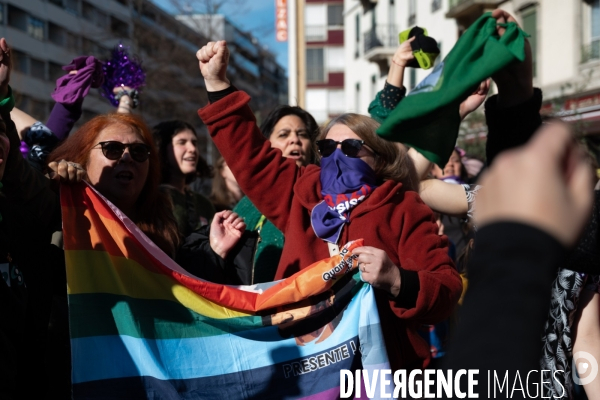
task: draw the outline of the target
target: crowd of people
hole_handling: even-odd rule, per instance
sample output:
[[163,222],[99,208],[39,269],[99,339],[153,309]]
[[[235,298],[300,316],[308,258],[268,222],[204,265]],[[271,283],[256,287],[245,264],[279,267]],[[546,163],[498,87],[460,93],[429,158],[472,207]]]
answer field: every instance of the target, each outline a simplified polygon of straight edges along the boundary
[[[227,77],[229,50],[225,41],[209,42],[196,53],[210,103],[197,111],[221,155],[211,169],[199,153],[197,134],[189,121],[164,121],[151,128],[135,113],[139,93],[123,85],[113,88],[118,105],[114,113],[96,116],[73,132],[88,91],[101,85],[101,64],[91,56],[75,59],[53,93],[56,103],[48,120],[42,124],[16,108],[10,86],[11,58],[8,43],[0,39],[0,251],[2,278],[0,282],[0,398],[71,398],[71,372],[67,297],[58,184],[88,183],[136,224],[156,245],[196,277],[222,284],[248,285],[286,278],[318,261],[339,253],[339,246],[356,239],[364,239],[364,246],[356,249],[360,278],[373,286],[391,369],[458,368],[527,371],[537,369],[566,371],[558,382],[547,382],[543,393],[553,398],[574,398],[573,354],[582,350],[600,358],[600,252],[599,247],[600,197],[591,163],[566,125],[553,121],[541,126],[542,91],[533,87],[531,50],[525,41],[525,61],[513,63],[482,83],[459,105],[462,119],[484,103],[488,135],[485,162],[465,162],[465,151],[457,147],[443,168],[432,163],[416,149],[378,137],[375,130],[405,98],[404,72],[414,58],[410,40],[403,42],[395,52],[385,86],[368,109],[372,116],[344,113],[319,127],[310,113],[299,107],[277,106],[259,126],[249,106],[250,96],[231,85]],[[508,13],[496,9],[497,35],[502,37],[506,23],[517,23]],[[213,177],[212,193],[206,196],[194,190],[194,180]],[[584,385],[588,398],[600,397],[600,380]],[[498,94],[487,98],[493,80]]]

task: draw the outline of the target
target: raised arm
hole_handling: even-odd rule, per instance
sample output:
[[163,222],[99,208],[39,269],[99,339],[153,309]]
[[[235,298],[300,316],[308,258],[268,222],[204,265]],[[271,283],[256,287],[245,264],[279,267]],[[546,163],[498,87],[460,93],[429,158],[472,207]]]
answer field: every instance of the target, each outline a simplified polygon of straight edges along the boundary
[[56,226],[60,227],[60,207],[58,195],[51,190],[50,181],[28,164],[23,158],[20,152],[20,142],[14,122],[9,118],[14,102],[9,84],[11,68],[10,51],[4,37],[0,41],[0,115],[2,120],[0,136],[5,136],[2,140],[8,142],[4,146],[4,150],[0,178],[2,182],[2,192],[11,203],[23,209],[33,217],[41,231],[47,232]]
[[[485,111],[488,133],[486,144],[486,156],[488,165],[491,165],[498,154],[506,150],[526,144],[541,124],[541,117],[539,113],[542,101],[541,91],[533,88],[533,73],[531,48],[529,42],[525,39],[525,60],[521,62],[516,62],[508,66],[492,77],[498,88],[498,95],[492,97],[485,103]],[[510,22],[516,22],[512,16],[503,10],[495,10],[492,15],[496,18],[499,24]],[[500,35],[504,34],[505,28],[499,25],[498,30]]]
[[304,169],[297,167],[294,160],[284,158],[280,150],[271,148],[270,144],[259,131],[253,114],[248,106],[250,98],[246,93],[234,90],[226,76],[229,51],[225,41],[209,43],[197,52],[200,67],[210,98],[221,98],[199,110],[199,116],[207,126],[211,137],[230,168],[243,191],[263,214],[281,231],[285,231],[293,196],[293,185]]
[[16,129],[20,140],[24,140],[23,133],[24,130],[33,125],[36,121],[33,117],[21,110],[15,107],[10,113],[11,120],[15,123]]

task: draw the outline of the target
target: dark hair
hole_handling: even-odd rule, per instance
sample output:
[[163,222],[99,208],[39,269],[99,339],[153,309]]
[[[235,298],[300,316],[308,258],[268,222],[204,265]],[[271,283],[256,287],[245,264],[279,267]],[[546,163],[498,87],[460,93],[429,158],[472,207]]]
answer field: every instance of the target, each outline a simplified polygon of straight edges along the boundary
[[345,113],[331,120],[318,136],[318,139],[324,139],[331,128],[335,125],[339,124],[347,126],[353,132],[357,135],[376,153],[374,170],[379,183],[388,180],[404,183],[403,184],[407,190],[417,191],[419,182],[414,165],[407,152],[396,143],[390,142],[378,136],[376,131],[380,124],[371,118],[366,116],[352,113]]
[[[168,163],[167,148],[174,136],[185,130],[190,130],[196,136],[196,132],[192,125],[184,121],[178,120],[166,121],[157,124],[153,129],[153,135],[154,141],[158,150],[158,154],[161,161],[161,183],[167,183],[170,178],[170,167]],[[188,174],[186,177],[186,184],[190,183],[196,178],[208,178],[212,177],[212,169],[201,155],[198,153],[198,160],[195,174]]]
[[460,174],[459,178],[464,182],[468,182],[469,178],[469,175],[465,165],[464,164],[460,153],[458,150],[454,149],[452,153],[452,154],[456,153],[459,157],[460,163]]
[[210,199],[215,207],[216,211],[220,211],[233,209],[237,203],[237,201],[227,186],[225,179],[222,175],[222,172],[226,163],[224,158],[221,155],[214,164],[215,173],[212,182],[212,189]]
[[49,155],[47,161],[51,162],[63,159],[78,163],[87,167],[91,150],[97,143],[96,139],[101,131],[112,125],[121,125],[130,129],[142,137],[145,144],[149,145],[150,150],[148,175],[143,188],[135,203],[137,212],[134,223],[163,250],[168,254],[173,254],[179,243],[179,236],[176,221],[171,210],[170,200],[167,195],[159,191],[160,171],[158,153],[152,143],[152,136],[146,124],[138,117],[132,114],[125,114],[113,113],[97,116],[86,123],[66,140]]
[[[315,143],[314,142],[319,133],[319,127],[312,115],[303,109],[296,106],[280,105],[268,114],[267,116],[261,124],[260,130],[267,139],[270,137],[273,132],[275,126],[280,119],[289,115],[294,115],[300,118],[306,127],[311,143]],[[308,158],[308,163],[311,164],[315,163],[317,159],[313,146],[310,146],[311,152]]]

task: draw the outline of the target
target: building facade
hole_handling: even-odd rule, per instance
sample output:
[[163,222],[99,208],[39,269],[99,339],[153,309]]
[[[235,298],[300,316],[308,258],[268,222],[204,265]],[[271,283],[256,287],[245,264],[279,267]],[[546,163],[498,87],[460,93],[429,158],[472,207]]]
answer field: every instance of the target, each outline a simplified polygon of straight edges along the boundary
[[[129,46],[132,29],[130,10],[125,0],[31,0],[25,1],[5,0],[0,2],[0,36],[5,37],[13,51],[13,73],[11,77],[11,85],[14,89],[17,105],[37,119],[45,120],[53,104],[50,94],[54,89],[56,79],[65,73],[61,68],[79,55],[90,54],[103,58],[108,56],[111,48],[121,41]],[[108,111],[113,107],[94,90],[85,101],[84,110],[84,119],[99,113]]]
[[347,111],[347,102],[345,94],[345,75],[347,71],[345,64],[345,56],[344,5],[343,0],[287,0],[288,9],[289,79],[289,100],[291,105],[298,105],[304,108],[314,116],[319,124]]
[[[347,41],[345,51],[345,88],[346,110],[366,114],[370,103],[377,91],[383,87],[390,61],[398,45],[398,33],[415,25],[426,28],[430,36],[434,37],[440,45],[441,58],[445,57],[463,32],[485,12],[499,7],[513,14],[523,29],[529,34],[534,58],[534,84],[544,91],[544,111],[557,113],[569,121],[578,121],[586,134],[600,134],[600,0],[594,0],[430,0],[344,0],[344,24]],[[429,71],[407,69],[404,82],[409,90],[427,75]]]

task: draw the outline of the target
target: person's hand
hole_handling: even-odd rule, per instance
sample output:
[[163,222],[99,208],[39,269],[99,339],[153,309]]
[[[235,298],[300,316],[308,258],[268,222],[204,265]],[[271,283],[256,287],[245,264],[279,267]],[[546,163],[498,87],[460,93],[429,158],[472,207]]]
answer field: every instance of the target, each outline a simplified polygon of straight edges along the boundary
[[353,250],[352,253],[358,255],[357,261],[359,269],[361,273],[361,279],[376,288],[386,291],[395,297],[399,294],[401,282],[400,273],[399,269],[390,259],[386,252],[383,250],[368,246],[363,246]]
[[[515,61],[498,72],[492,77],[498,88],[498,102],[501,107],[508,107],[519,104],[528,100],[533,96],[533,79],[532,54],[531,47],[527,38],[525,41],[525,59],[523,62]],[[496,19],[498,24],[503,24],[509,22],[517,23],[514,17],[502,9],[497,9],[492,12],[492,17]],[[497,25],[497,32],[500,37],[505,33],[506,28]]]
[[415,37],[413,37],[400,44],[395,53],[392,59],[392,63],[400,67],[405,67],[409,62],[415,58],[411,46],[411,42],[415,40]]
[[[126,93],[132,90],[132,88],[122,85],[124,86],[117,86],[113,88],[113,94],[117,94],[124,90]],[[122,95],[125,97],[130,97],[126,94]],[[73,72],[72,70],[71,72]]]
[[129,94],[132,92],[132,88],[124,85],[120,85],[113,88],[113,93],[116,95],[122,92],[124,92],[119,99],[119,104],[117,108],[117,113],[121,113],[126,114],[132,113],[134,99],[131,98]]
[[559,122],[553,122],[542,127],[525,146],[501,153],[494,162],[493,166],[483,175],[479,192],[475,201],[475,220],[478,227],[501,221],[509,221],[518,222],[534,226],[553,236],[567,247],[574,244],[590,214],[593,199],[592,190],[592,169],[585,157],[582,149],[575,141],[567,125]]
[[10,79],[10,74],[12,69],[11,52],[5,39],[1,37],[0,42],[0,100],[4,99],[8,94],[8,87]]
[[477,109],[485,100],[489,91],[490,84],[490,80],[488,79],[480,83],[480,84],[473,94],[472,94],[464,101],[460,104],[459,111],[461,119],[463,119],[469,114]]
[[211,247],[221,258],[225,259],[228,253],[238,242],[245,230],[246,226],[242,217],[235,213],[229,210],[216,213],[211,224],[209,238]]
[[85,170],[80,164],[63,160],[57,162],[55,161],[48,164],[49,171],[48,175],[50,179],[55,180],[62,183],[74,184],[80,182],[85,179],[87,175]]
[[404,70],[407,64],[410,60],[414,59],[414,55],[410,43],[415,39],[414,37],[402,43],[397,49],[392,59],[392,60],[386,81],[390,84],[399,88],[403,87]]
[[200,70],[205,80],[206,87],[207,91],[218,91],[223,90],[229,87],[230,83],[226,76],[226,72],[229,60],[229,50],[226,41],[223,40],[215,42],[210,42],[195,53],[199,61]]

